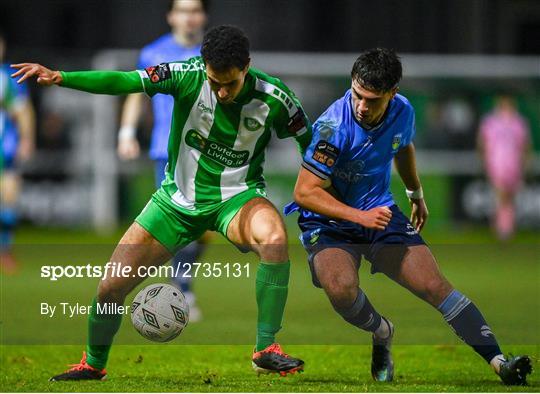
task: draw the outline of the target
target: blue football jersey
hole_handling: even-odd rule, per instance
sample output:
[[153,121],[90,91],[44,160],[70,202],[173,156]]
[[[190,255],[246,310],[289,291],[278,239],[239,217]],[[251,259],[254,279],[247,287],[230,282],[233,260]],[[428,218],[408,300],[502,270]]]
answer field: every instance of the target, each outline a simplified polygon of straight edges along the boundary
[[3,162],[9,162],[13,160],[17,152],[19,137],[17,127],[10,115],[9,110],[29,99],[29,95],[25,84],[17,84],[14,79],[9,76],[17,70],[10,68],[9,64],[0,64],[0,145]]
[[[365,210],[381,206],[390,206],[394,204],[393,198],[389,188],[391,173],[392,159],[399,150],[411,143],[415,133],[415,124],[414,109],[405,97],[397,94],[390,102],[382,122],[376,127],[368,130],[362,127],[354,116],[351,101],[351,93],[349,89],[345,95],[330,106],[313,125],[313,139],[304,156],[302,166],[323,179],[329,179],[342,202],[352,207]],[[313,215],[309,212],[303,211],[302,215]]]
[[[182,46],[176,42],[172,34],[168,34],[159,38],[142,49],[136,69],[142,69],[162,63],[169,62],[186,60],[195,56],[200,56],[200,45],[188,48]],[[154,123],[152,131],[152,135],[149,156],[154,160],[163,159],[167,159],[167,150],[168,140],[171,124],[171,118],[173,109],[174,101],[173,97],[165,94],[156,94],[152,99]]]

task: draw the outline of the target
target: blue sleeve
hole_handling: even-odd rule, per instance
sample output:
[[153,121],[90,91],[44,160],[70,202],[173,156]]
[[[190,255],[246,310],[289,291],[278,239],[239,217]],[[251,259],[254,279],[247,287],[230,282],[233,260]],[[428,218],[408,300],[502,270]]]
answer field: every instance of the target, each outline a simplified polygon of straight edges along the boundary
[[400,149],[405,147],[409,145],[413,140],[416,132],[415,117],[414,109],[411,107],[406,116],[405,123],[405,128],[401,142]]
[[332,172],[333,168],[340,159],[347,147],[348,143],[347,135],[340,128],[336,122],[320,119],[313,125],[313,133],[311,141],[304,155],[302,166],[322,179],[328,179]]

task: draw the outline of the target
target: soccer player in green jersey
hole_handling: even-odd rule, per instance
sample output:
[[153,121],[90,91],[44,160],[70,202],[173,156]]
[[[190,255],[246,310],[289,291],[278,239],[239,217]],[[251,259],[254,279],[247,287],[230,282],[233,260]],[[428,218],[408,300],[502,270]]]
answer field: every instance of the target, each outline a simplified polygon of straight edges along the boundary
[[[104,71],[67,72],[50,70],[38,64],[24,63],[13,66],[19,69],[13,76],[20,82],[35,76],[38,84],[46,86],[55,85],[96,93],[120,95],[143,91],[151,96],[160,93],[172,95],[175,101],[169,140],[166,179],[122,238],[112,255],[111,261],[132,265],[134,271],[140,266],[160,265],[169,260],[176,250],[198,238],[207,230],[218,231],[239,248],[255,252],[260,258],[256,276],[256,296],[258,309],[256,346],[251,361],[256,372],[276,372],[282,375],[302,370],[305,362],[285,354],[274,340],[280,328],[287,296],[290,265],[287,248],[287,235],[281,216],[266,196],[263,173],[264,151],[274,132],[278,138],[294,137],[303,153],[311,138],[311,128],[298,100],[280,80],[250,67],[249,40],[240,29],[233,26],[217,26],[205,35],[201,51],[202,57],[196,57],[184,62],[165,63],[132,72]],[[79,364],[62,374],[55,376],[51,380],[103,379],[106,375],[105,366],[114,336],[120,325],[122,315],[98,314],[94,305],[107,302],[122,305],[128,293],[145,279],[138,277],[108,277],[100,282],[89,319],[87,350]]]

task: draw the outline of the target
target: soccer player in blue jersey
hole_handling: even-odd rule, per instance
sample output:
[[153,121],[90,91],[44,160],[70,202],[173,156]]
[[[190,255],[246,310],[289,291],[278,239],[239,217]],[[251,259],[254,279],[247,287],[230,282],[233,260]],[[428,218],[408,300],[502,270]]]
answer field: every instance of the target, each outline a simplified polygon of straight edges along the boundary
[[[372,263],[372,272],[381,272],[439,310],[456,334],[490,364],[505,384],[517,385],[526,384],[526,377],[531,371],[531,361],[526,355],[505,359],[493,334],[482,315],[473,302],[453,287],[440,271],[434,258],[419,233],[426,222],[428,212],[415,164],[415,149],[412,141],[415,131],[414,109],[405,97],[397,93],[402,74],[402,63],[393,51],[379,48],[364,52],[353,65],[351,89],[324,112],[314,125],[312,143],[306,152],[294,192],[296,204],[286,208],[287,213],[301,207],[299,221],[302,242],[309,255],[309,264],[314,284],[324,289],[334,309],[349,323],[372,334],[373,343],[371,373],[376,381],[391,381],[393,377],[393,363],[390,352],[394,328],[390,320],[380,315],[360,287],[357,272],[362,255]],[[412,207],[410,222],[395,204],[389,189],[392,160],[404,184]]]
[[[142,69],[158,64],[169,62],[186,60],[195,56],[199,56],[206,22],[207,1],[201,0],[170,0],[167,21],[172,30],[146,46],[142,50],[139,57],[137,68]],[[174,102],[173,97],[163,94],[156,94],[152,99],[153,125],[149,155],[154,162],[155,185],[158,189],[165,177],[165,167],[168,161],[167,148]],[[123,161],[137,158],[140,153],[140,147],[136,135],[136,128],[143,108],[145,97],[144,93],[138,93],[127,96],[123,109],[121,120],[121,126],[118,136],[118,154]],[[209,232],[199,240],[191,243],[179,251],[172,260],[176,276],[171,279],[183,291],[190,306],[190,322],[200,321],[202,314],[195,301],[195,296],[192,290],[191,277],[183,275],[185,271],[184,264],[191,264],[203,253]]]
[[17,202],[21,185],[21,179],[17,170],[17,164],[28,160],[34,151],[35,137],[35,112],[25,85],[17,85],[9,76],[14,70],[10,68],[8,64],[4,63],[5,41],[2,33],[0,31],[0,263],[1,273],[12,274],[17,271],[17,263],[11,251],[14,229],[17,223]]

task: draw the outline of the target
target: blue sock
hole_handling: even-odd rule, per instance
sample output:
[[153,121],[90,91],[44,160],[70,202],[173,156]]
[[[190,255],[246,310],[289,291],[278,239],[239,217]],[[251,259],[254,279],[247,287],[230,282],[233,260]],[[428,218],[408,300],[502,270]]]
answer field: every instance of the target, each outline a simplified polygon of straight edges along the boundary
[[489,363],[496,356],[502,353],[494,335],[479,310],[467,297],[463,295],[457,290],[453,290],[441,304],[437,308],[442,314],[447,323],[452,327],[454,331],[464,342],[470,346]]
[[[190,292],[192,287],[192,277],[194,274],[195,268],[193,265],[203,251],[204,247],[196,241],[194,241],[183,248],[176,253],[173,259],[174,272],[178,274],[172,278],[173,283],[183,292]],[[184,274],[190,267],[191,264],[191,270],[185,276]]]
[[345,310],[336,310],[347,322],[365,331],[375,332],[381,324],[381,316],[374,308],[365,294],[361,289],[358,289],[358,295],[351,307]]
[[0,231],[0,251],[8,251],[10,248],[12,244],[13,235],[11,230],[4,230],[4,228],[3,227]]
[[[194,272],[193,261],[184,260],[183,256],[179,256],[178,254],[174,256],[173,264],[174,270],[176,275],[171,278],[173,282],[183,293],[191,291],[191,286],[192,278],[189,276],[192,276]],[[191,270],[187,273],[190,263],[191,265]]]
[[0,250],[4,251],[9,249],[12,243],[13,233],[13,228],[16,226],[17,218],[16,212],[13,208],[3,207],[0,210]]

